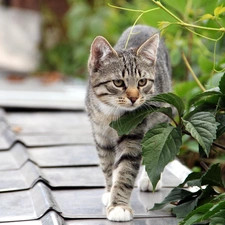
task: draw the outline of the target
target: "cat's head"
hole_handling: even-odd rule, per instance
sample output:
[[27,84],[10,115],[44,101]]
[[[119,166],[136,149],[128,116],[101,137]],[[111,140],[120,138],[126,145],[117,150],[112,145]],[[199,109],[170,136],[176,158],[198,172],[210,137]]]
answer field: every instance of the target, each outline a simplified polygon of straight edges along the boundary
[[94,93],[99,101],[99,103],[117,110],[131,111],[141,106],[146,102],[154,92],[155,68],[157,54],[157,50],[159,43],[159,35],[157,34],[151,37],[139,47],[127,50],[115,51],[105,38],[99,36],[95,38],[92,44],[88,63],[89,75],[90,75],[89,80]]

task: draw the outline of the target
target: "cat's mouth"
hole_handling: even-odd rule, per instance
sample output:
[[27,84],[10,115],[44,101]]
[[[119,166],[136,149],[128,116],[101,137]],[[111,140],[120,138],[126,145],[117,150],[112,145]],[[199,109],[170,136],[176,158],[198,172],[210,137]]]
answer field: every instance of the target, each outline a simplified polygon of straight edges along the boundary
[[131,105],[124,106],[124,105],[119,107],[122,109],[128,111],[132,111],[142,106],[143,104],[138,103],[140,104],[134,103],[129,104]]
[[145,102],[143,97],[139,98],[141,97],[129,97],[125,98],[121,99],[123,100],[119,99],[119,101],[117,103],[120,109],[128,111],[132,111],[138,108],[144,104],[144,102]]

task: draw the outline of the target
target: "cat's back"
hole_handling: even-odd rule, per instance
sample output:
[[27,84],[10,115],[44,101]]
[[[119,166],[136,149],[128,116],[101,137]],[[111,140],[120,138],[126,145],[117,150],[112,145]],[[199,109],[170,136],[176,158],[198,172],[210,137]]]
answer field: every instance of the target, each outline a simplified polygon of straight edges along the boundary
[[[114,47],[115,50],[118,51],[124,50],[126,46],[126,49],[134,48],[138,48],[142,44],[150,37],[156,33],[159,33],[159,31],[155,28],[145,25],[135,25],[137,26],[130,27],[124,31],[118,41]],[[128,39],[129,37],[129,41]]]

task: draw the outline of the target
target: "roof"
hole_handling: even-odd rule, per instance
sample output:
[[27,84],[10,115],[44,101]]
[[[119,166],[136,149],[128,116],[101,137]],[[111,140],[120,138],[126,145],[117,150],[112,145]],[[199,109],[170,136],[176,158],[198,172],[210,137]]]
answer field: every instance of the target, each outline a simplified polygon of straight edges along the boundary
[[[0,222],[4,225],[76,225],[113,225],[118,223],[107,221],[105,213],[105,208],[101,201],[101,196],[104,192],[104,182],[103,175],[99,166],[99,161],[92,137],[91,128],[87,115],[84,111],[85,83],[78,81],[59,82],[49,85],[43,85],[36,77],[28,77],[21,82],[10,82],[6,76],[0,76],[0,118]],[[177,160],[173,160],[166,168],[162,176],[164,187],[158,192],[153,193],[141,192],[135,186],[131,198],[131,205],[134,210],[134,221],[122,223],[126,225],[173,225],[178,224],[178,220],[172,216],[168,207],[158,211],[147,211],[154,203],[161,202],[171,189],[183,181],[190,171]]]
[[[0,110],[0,158],[0,221],[4,224],[14,224],[18,225],[23,224],[34,224],[53,225],[64,224],[69,225],[73,224],[88,225],[107,225],[116,224],[106,220],[105,209],[101,202],[101,196],[104,191],[104,184],[103,175],[100,169],[97,154],[93,143],[89,121],[85,112],[47,112],[7,112]],[[171,215],[168,208],[158,211],[148,211],[145,209],[153,207],[154,203],[159,202],[171,191],[171,187],[174,187],[183,181],[189,170],[176,160],[169,164],[163,174],[163,180],[164,186],[161,191],[153,193],[141,192],[136,188],[134,188],[131,199],[131,204],[134,210],[134,220],[123,224],[137,224],[141,225],[148,224],[160,225],[165,224],[177,224],[178,220]]]

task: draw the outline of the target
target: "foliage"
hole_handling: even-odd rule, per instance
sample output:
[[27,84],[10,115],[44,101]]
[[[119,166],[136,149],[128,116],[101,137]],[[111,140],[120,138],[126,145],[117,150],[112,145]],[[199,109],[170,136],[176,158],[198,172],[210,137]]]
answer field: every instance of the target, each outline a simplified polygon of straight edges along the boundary
[[[64,74],[85,77],[87,72],[86,67],[91,43],[97,35],[102,35],[113,45],[121,34],[123,30],[132,24],[134,20],[142,14],[142,15],[137,22],[160,28],[168,32],[163,32],[169,50],[173,68],[174,89],[175,93],[182,97],[187,99],[199,91],[198,87],[191,77],[182,60],[181,52],[184,52],[194,71],[200,77],[200,81],[205,84],[211,76],[213,69],[220,70],[224,68],[225,58],[225,40],[221,39],[217,42],[215,60],[214,59],[214,48],[215,42],[208,40],[203,41],[201,37],[189,32],[188,30],[173,24],[176,23],[176,19],[162,9],[156,5],[154,1],[141,1],[137,0],[127,1],[123,0],[119,1],[113,0],[108,1],[78,0],[69,0],[69,10],[61,21],[49,10],[43,10],[43,19],[44,23],[43,30],[43,42],[41,46],[42,54],[43,55],[40,67],[41,71],[58,71]],[[201,15],[210,14],[214,16],[212,9],[220,4],[220,0],[204,0],[200,1],[184,0],[179,1],[173,0],[163,0],[162,3],[174,14],[178,15],[185,23],[189,22],[214,28],[219,28],[218,22],[224,27],[225,21],[221,19],[223,14],[221,9],[216,11],[216,19],[204,19]],[[201,30],[194,28],[190,28],[205,36],[216,39],[220,37],[219,33],[208,30]],[[108,6],[107,2],[125,8],[138,9],[146,9],[133,12],[122,10],[118,10]],[[49,46],[47,39],[54,43]],[[154,11],[150,10],[154,8],[160,8]],[[141,14],[144,10],[147,13]]]
[[[225,13],[225,7],[221,6],[214,7],[214,12],[205,14],[198,18],[196,23],[185,22],[186,20],[190,21],[190,18],[185,17],[181,19],[158,1],[151,0],[158,6],[175,19],[175,21],[163,21],[158,24],[163,31],[174,25],[182,25],[191,35],[191,40],[201,37],[214,43],[212,48],[208,44],[206,49],[213,51],[213,56],[210,61],[212,61],[211,66],[208,67],[209,63],[197,54],[201,61],[196,60],[202,69],[205,67],[209,75],[205,81],[211,77],[210,70],[217,73],[215,77],[220,79],[217,86],[207,90],[205,88],[199,80],[189,63],[190,57],[187,60],[185,54],[181,54],[185,64],[203,93],[190,95],[190,87],[193,91],[193,83],[186,84],[182,84],[181,92],[186,86],[190,96],[186,100],[184,105],[181,98],[171,93],[161,94],[152,98],[149,103],[156,101],[168,103],[177,110],[178,116],[171,119],[172,108],[157,108],[155,111],[164,113],[172,120],[171,124],[162,123],[157,125],[147,132],[142,141],[143,162],[145,166],[154,188],[155,188],[162,172],[167,163],[174,158],[180,151],[180,147],[182,144],[182,135],[188,135],[196,140],[199,147],[198,149],[199,155],[208,157],[213,145],[225,150],[225,146],[218,144],[215,140],[225,133],[225,74],[220,73],[224,70],[224,56],[222,53],[221,64],[216,60],[217,46],[221,41],[225,32],[225,26],[221,22],[220,17]],[[186,225],[196,224],[199,222],[202,224],[224,224],[225,220],[225,186],[223,181],[219,164],[213,164],[206,173],[196,172],[190,174],[182,184],[172,190],[170,194],[160,203],[155,205],[152,210],[160,209],[170,202],[177,206],[171,210],[178,217],[185,217],[179,224]],[[127,115],[122,116],[122,121],[115,121],[111,124],[122,136],[124,131],[128,133],[133,129],[147,116],[154,112],[150,106],[151,109],[140,109]],[[217,28],[212,27],[212,23],[203,26],[195,25],[201,21],[214,22],[217,24]],[[189,186],[197,186],[198,190],[193,192],[183,189],[185,183]],[[174,6],[176,6],[178,11],[183,12],[182,0],[179,6],[174,2]],[[132,117],[132,126],[123,127],[124,120],[128,125],[128,120]],[[215,35],[216,31],[220,33],[217,37],[208,35]],[[141,16],[145,15],[147,11],[142,11]],[[186,47],[190,47],[189,43],[184,43]],[[222,70],[218,72],[218,64]],[[212,78],[211,83],[208,87],[212,86],[213,80]],[[138,17],[134,24],[140,19]],[[190,39],[186,38],[187,42]],[[142,112],[140,115],[138,111]]]
[[[127,12],[122,14],[128,19],[124,20],[121,20],[121,12],[110,8],[104,1],[91,1],[71,0],[69,3],[69,9],[62,20],[60,20],[48,9],[44,8],[43,13],[44,17],[43,32],[43,39],[41,47],[42,53],[42,58],[39,70],[42,71],[58,71],[66,75],[71,75],[77,77],[85,77],[87,73],[86,67],[90,49],[90,46],[94,38],[99,35],[105,36],[111,43],[115,43],[122,31],[131,24],[133,20],[133,16],[126,16]],[[49,40],[54,43],[49,45]],[[59,34],[55,37],[54,33]],[[123,4],[124,0],[120,2]],[[47,36],[46,33],[50,33]]]
[[[164,200],[160,203],[155,204],[151,210],[158,210],[162,208],[169,203],[173,203],[177,207],[172,208],[172,212],[179,218],[186,217],[179,223],[182,225],[191,225],[203,221],[208,222],[210,219],[210,224],[215,224],[214,221],[218,221],[218,216],[221,221],[225,221],[225,214],[221,214],[225,212],[225,189],[224,182],[221,178],[221,172],[219,164],[213,164],[206,173],[194,172],[189,175],[184,182],[177,187],[172,190]],[[197,190],[191,191],[183,189],[186,183],[189,186],[195,186],[199,188]]]
[[[225,73],[219,84],[217,91],[207,91],[197,95],[191,99],[190,104],[193,108],[189,113],[188,111],[183,115],[185,108],[181,98],[172,93],[163,93],[151,98],[149,104],[156,101],[170,104],[177,109],[178,115],[176,118],[172,118],[172,108],[164,107],[159,108],[153,107],[146,108],[146,107],[128,113],[124,115],[118,120],[111,123],[111,126],[118,131],[118,135],[124,135],[130,132],[144,120],[144,118],[154,112],[160,112],[166,114],[173,121],[173,125],[167,125],[164,123],[159,125],[148,131],[142,141],[143,155],[143,160],[149,165],[147,171],[155,187],[159,179],[160,175],[168,161],[163,162],[162,157],[170,160],[174,159],[178,152],[182,142],[181,134],[187,134],[193,137],[198,143],[201,149],[208,156],[213,142],[221,132],[217,132],[217,126],[219,125],[220,129],[224,131],[224,107],[223,99],[225,98],[224,87],[224,81]],[[155,162],[160,162],[160,168],[157,170],[153,170],[156,175],[152,175],[150,174]],[[171,157],[172,150],[168,151],[168,146],[172,144],[175,151]],[[167,137],[163,143],[162,141],[162,137]],[[153,154],[154,158],[148,157],[148,156]],[[219,117],[219,122],[216,122]],[[153,178],[156,176],[157,179]]]
[[[137,19],[135,22],[147,24],[159,28],[165,39],[169,51],[173,69],[173,74],[174,86],[173,84],[174,93],[186,100],[185,103],[194,95],[199,92],[199,88],[196,82],[194,82],[189,71],[186,67],[181,53],[183,52],[187,57],[188,62],[192,65],[193,70],[203,85],[207,84],[209,89],[213,87],[213,83],[208,81],[212,79],[212,75],[224,69],[225,57],[225,39],[223,38],[224,34],[225,20],[223,19],[224,11],[220,1],[216,1],[204,0],[200,1],[184,0],[179,1],[173,0],[167,0],[157,1],[154,0],[150,1],[132,1],[135,6],[129,5],[122,6],[131,13],[135,14]],[[161,9],[149,12],[149,9],[153,9],[157,7]],[[204,18],[208,14],[212,14],[212,18]]]
[[[188,135],[195,139],[199,146],[199,153],[208,156],[212,145],[218,145],[215,140],[225,132],[225,107],[224,103],[225,97],[225,72],[219,83],[219,86],[213,90],[208,90],[193,97],[189,102],[191,111],[186,109],[180,97],[172,93],[165,93],[152,97],[149,101],[150,108],[144,107],[135,111],[126,113],[119,120],[111,122],[111,126],[117,131],[120,136],[127,134],[134,129],[143,121],[145,117],[155,112],[162,113],[168,116],[171,120],[171,124],[163,123],[157,125],[148,131],[145,135],[141,143],[142,147],[143,164],[146,166],[146,170],[152,182],[154,188],[155,188],[166,165],[175,158],[179,151],[182,144],[182,135]],[[188,176],[184,183],[175,189],[166,197],[162,203],[155,205],[154,209],[158,209],[172,201],[178,201],[177,207],[173,208],[173,213],[179,217],[183,217],[192,212],[184,221],[191,219],[193,222],[193,217],[198,221],[207,219],[216,220],[218,213],[225,209],[223,204],[218,203],[218,207],[214,214],[207,217],[205,210],[213,207],[211,201],[215,202],[217,199],[210,197],[216,195],[215,186],[221,190],[225,191],[224,184],[222,180],[219,165],[214,164],[205,174],[199,173],[193,173]],[[196,192],[190,192],[182,189],[186,183],[191,186],[198,186],[200,189]],[[170,107],[150,107],[155,101],[170,105]],[[172,117],[172,106],[177,110],[177,117]],[[202,204],[203,200],[209,204],[204,207],[193,210]],[[202,210],[202,216],[196,217],[195,211],[198,215],[198,210]],[[219,145],[224,151],[225,147]],[[205,189],[202,188],[203,185],[207,185]],[[192,224],[187,222],[183,224]]]

